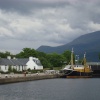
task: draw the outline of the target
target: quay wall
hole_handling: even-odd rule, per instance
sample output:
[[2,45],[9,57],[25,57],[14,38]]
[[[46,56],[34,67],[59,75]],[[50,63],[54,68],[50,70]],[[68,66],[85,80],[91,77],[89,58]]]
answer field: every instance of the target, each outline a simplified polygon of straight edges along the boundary
[[54,75],[42,75],[30,76],[26,77],[28,76],[20,77],[12,77],[8,78],[10,77],[6,78],[0,78],[0,84],[4,84],[13,83],[19,82],[32,81],[37,80],[50,79],[59,78],[60,76],[56,74]]

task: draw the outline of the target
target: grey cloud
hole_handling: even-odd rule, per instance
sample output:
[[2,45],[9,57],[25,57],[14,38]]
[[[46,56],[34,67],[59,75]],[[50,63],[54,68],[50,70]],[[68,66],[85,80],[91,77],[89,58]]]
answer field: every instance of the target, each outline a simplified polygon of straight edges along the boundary
[[66,2],[66,0],[0,0],[0,8],[5,10],[8,11],[14,12],[15,11],[19,12],[20,14],[24,14],[31,13],[31,10],[42,9],[42,8],[55,7],[63,6],[70,3]]
[[[81,35],[89,33],[93,31],[99,30],[100,22],[99,18],[100,16],[100,6],[99,8],[100,1],[98,0],[95,1],[97,2],[91,1],[91,2],[88,0],[88,3],[87,1],[73,0],[1,0],[0,3],[0,42],[1,46],[0,47],[1,49],[10,50],[14,50],[14,48],[18,51],[25,47],[37,48],[38,47],[42,45],[46,45],[55,46],[68,43],[69,42]],[[4,42],[2,41],[7,40]]]

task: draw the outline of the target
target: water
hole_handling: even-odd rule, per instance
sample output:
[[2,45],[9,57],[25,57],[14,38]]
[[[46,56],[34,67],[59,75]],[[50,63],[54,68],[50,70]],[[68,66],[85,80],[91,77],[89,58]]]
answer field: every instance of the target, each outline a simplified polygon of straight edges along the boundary
[[42,80],[26,82],[16,83],[12,84],[0,85],[0,100],[100,100],[100,79],[98,78],[94,78],[96,79],[90,78],[92,79],[54,79]]

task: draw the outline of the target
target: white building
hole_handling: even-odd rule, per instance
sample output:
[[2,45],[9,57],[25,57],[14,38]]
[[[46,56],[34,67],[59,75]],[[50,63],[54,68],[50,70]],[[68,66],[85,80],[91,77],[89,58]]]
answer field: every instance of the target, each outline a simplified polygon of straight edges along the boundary
[[40,62],[38,58],[33,57],[29,57],[29,60],[26,64],[26,68],[29,69],[43,69],[43,67]]
[[17,70],[17,71],[21,71],[29,69],[33,70],[37,69],[35,70],[39,69],[41,70],[42,68],[43,70],[43,67],[40,62],[38,58],[31,57],[27,58],[17,58],[11,59],[11,57],[9,56],[6,58],[0,58],[0,71],[7,72],[10,66],[13,70],[13,68]]

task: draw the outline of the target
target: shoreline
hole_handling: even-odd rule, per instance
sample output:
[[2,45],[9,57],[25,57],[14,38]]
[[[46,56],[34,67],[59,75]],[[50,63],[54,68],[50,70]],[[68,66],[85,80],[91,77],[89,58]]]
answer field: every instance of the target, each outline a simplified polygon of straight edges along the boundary
[[0,84],[4,84],[15,83],[20,82],[33,81],[37,80],[50,79],[59,78],[61,77],[57,74],[46,74],[40,75],[42,74],[38,75],[40,74],[37,74],[33,75],[28,75],[24,76],[24,75],[20,77],[19,76],[17,77],[10,77],[0,78]]
[[[48,74],[41,73],[37,74],[25,74],[27,75],[21,74],[14,74],[12,75],[8,74],[10,75],[5,74],[1,75],[0,78],[0,85],[13,83],[24,82],[31,81],[40,80],[49,79],[62,78],[60,74]],[[75,79],[79,77],[70,77],[65,79],[70,79],[68,78],[72,79]],[[90,77],[93,78],[100,78],[100,77],[94,76],[96,77]],[[1,76],[2,76],[2,77],[1,78]]]

